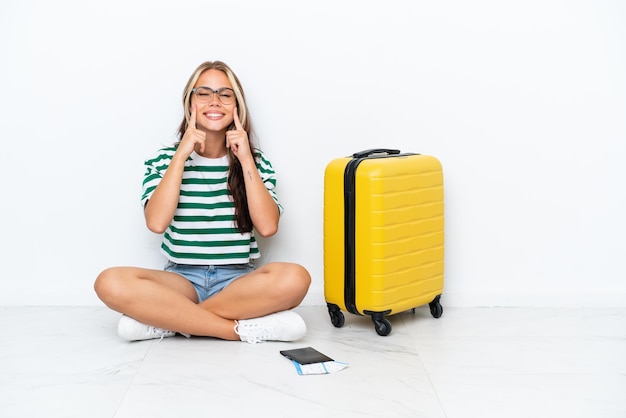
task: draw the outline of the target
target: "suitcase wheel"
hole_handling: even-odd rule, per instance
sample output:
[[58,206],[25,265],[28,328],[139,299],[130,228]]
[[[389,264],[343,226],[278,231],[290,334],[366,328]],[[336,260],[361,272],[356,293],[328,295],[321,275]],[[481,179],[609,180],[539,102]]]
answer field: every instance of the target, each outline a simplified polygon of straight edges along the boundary
[[383,317],[378,317],[373,315],[372,320],[374,324],[375,330],[379,336],[385,336],[389,335],[392,329],[391,323],[385,318]]
[[443,308],[440,302],[441,295],[437,295],[433,301],[429,303],[430,311],[433,317],[437,318],[441,317],[443,312]]
[[345,321],[345,317],[338,306],[333,304],[328,304],[328,309],[331,321],[331,322],[336,328],[340,328],[344,325]]

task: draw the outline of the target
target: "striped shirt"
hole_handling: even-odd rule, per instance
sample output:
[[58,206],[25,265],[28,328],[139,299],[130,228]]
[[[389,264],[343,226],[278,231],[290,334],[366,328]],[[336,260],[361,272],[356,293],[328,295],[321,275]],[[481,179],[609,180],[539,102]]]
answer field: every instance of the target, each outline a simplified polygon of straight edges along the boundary
[[[203,157],[193,152],[185,163],[178,205],[173,219],[163,235],[161,251],[170,261],[181,264],[208,265],[243,264],[260,257],[260,252],[253,232],[241,234],[236,228],[234,222],[235,205],[227,188],[228,164],[228,157],[213,159]],[[159,149],[154,157],[145,161],[146,170],[143,181],[142,206],[146,204],[167,170],[176,150],[175,146]],[[255,150],[257,169],[268,191],[276,203],[281,214],[283,209],[279,202],[275,189],[276,185],[275,172],[271,164],[260,150]]]

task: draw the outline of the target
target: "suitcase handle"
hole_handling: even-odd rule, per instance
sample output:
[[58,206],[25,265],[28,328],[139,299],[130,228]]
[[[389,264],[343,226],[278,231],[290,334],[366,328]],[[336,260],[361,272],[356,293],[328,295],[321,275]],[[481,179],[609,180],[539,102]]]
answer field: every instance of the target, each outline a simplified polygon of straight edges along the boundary
[[397,149],[392,149],[376,148],[374,149],[370,149],[358,152],[353,154],[353,158],[363,158],[373,154],[386,154],[391,155],[400,154],[401,151]]

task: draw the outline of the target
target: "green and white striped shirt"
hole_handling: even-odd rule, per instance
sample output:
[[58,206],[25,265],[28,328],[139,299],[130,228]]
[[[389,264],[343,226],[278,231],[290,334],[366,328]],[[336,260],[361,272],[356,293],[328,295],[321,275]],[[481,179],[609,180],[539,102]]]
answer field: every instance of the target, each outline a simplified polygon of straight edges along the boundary
[[[235,228],[234,221],[235,207],[230,193],[227,188],[228,164],[228,157],[213,159],[203,157],[194,152],[190,155],[185,164],[178,204],[173,220],[164,233],[161,248],[162,253],[171,261],[179,264],[210,265],[241,264],[260,257],[260,252],[253,232],[242,234]],[[142,206],[146,204],[167,170],[176,151],[176,147],[167,147],[159,150],[154,157],[145,161],[146,170],[143,181]],[[268,191],[276,203],[281,214],[283,209],[279,202],[275,189],[276,185],[275,172],[271,164],[260,150],[255,150],[257,168]]]

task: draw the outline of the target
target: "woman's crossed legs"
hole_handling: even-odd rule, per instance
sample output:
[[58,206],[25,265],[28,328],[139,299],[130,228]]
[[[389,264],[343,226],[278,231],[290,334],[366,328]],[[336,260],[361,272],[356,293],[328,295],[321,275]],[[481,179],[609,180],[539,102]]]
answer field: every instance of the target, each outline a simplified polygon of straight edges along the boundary
[[310,275],[302,266],[291,263],[269,263],[234,280],[218,293],[199,303],[196,290],[191,282],[181,275],[166,271],[129,267],[114,267],[103,271],[97,278],[94,286],[98,296],[108,307],[140,322],[158,328],[199,336],[210,336],[228,340],[244,339],[241,330],[236,331],[237,320],[240,328],[244,324],[259,327],[252,319],[262,317],[293,308],[300,304],[307,292],[311,281]]

